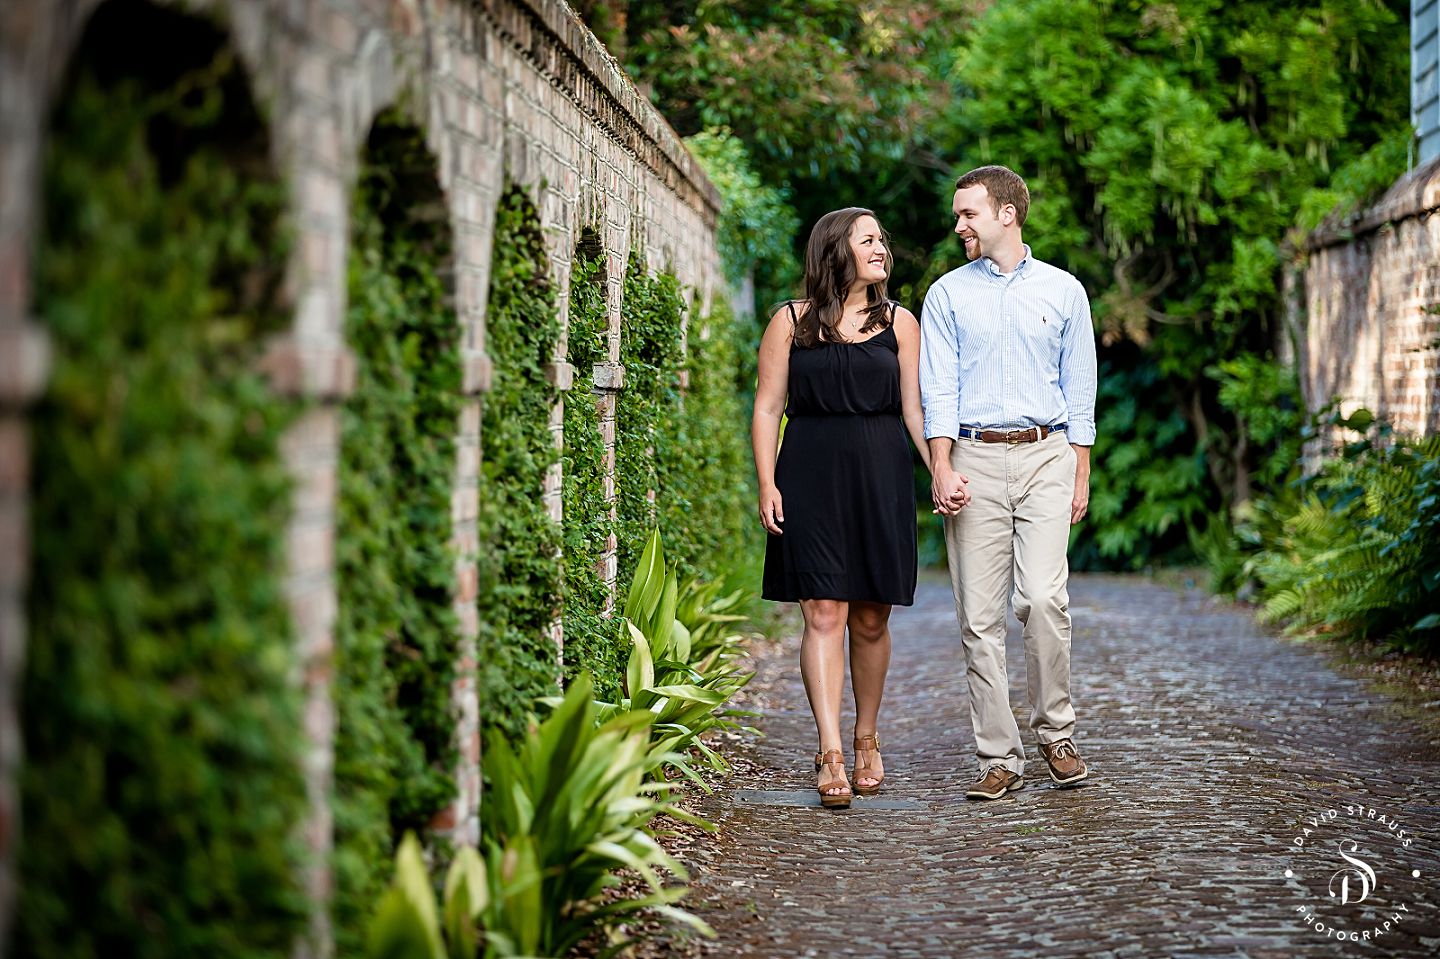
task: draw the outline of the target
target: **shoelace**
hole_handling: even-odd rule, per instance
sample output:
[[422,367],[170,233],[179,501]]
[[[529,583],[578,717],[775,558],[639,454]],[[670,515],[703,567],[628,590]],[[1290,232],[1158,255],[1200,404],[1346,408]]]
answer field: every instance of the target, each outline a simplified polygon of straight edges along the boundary
[[1053,759],[1057,759],[1066,757],[1077,758],[1077,754],[1073,743],[1067,740],[1063,740],[1049,747],[1050,754]]

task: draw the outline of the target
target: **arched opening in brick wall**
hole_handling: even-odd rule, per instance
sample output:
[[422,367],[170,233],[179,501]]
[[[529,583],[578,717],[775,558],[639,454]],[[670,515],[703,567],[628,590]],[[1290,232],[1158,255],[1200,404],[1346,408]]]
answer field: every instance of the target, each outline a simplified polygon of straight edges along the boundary
[[560,645],[558,631],[562,591],[562,529],[551,503],[559,504],[560,488],[548,489],[560,460],[559,387],[555,354],[561,331],[555,286],[537,207],[525,188],[512,184],[501,195],[495,219],[490,287],[486,313],[485,350],[494,362],[494,377],[482,403],[479,523],[477,679],[481,720],[513,737],[522,734],[537,698],[555,693],[560,686]]
[[436,176],[437,164],[421,130],[392,108],[376,117],[364,147],[352,204],[346,337],[357,358],[357,384],[342,411],[336,542],[337,618],[335,683],[335,939],[340,955],[363,953],[367,919],[390,879],[394,850],[407,829],[426,838],[455,803],[457,758],[452,690],[459,654],[459,628],[455,614],[452,497],[461,396],[460,329],[454,312],[452,238],[447,206]]
[[294,838],[306,811],[293,631],[283,585],[291,486],[278,447],[297,405],[274,395],[255,368],[263,340],[289,326],[290,306],[282,301],[284,189],[272,165],[268,132],[229,34],[216,20],[132,0],[111,0],[92,14],[50,113],[43,153],[40,235],[33,260],[33,310],[55,345],[53,375],[31,418],[29,633],[20,697],[25,764],[22,768],[17,953],[33,957],[285,954],[303,933],[306,915]]
[[613,569],[615,542],[614,482],[615,392],[596,386],[594,371],[609,359],[608,265],[598,229],[587,226],[581,233],[573,256],[567,316],[567,361],[574,370],[574,387],[564,400],[563,519],[565,542],[564,664],[567,681],[588,670],[594,678],[598,700],[617,703],[623,695],[618,682],[629,652],[610,616],[615,602]]

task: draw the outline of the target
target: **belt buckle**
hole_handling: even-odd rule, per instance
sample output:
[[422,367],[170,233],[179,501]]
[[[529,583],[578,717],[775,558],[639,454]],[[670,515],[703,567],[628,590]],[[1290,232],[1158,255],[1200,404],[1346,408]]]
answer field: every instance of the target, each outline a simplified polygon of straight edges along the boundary
[[1006,433],[1005,437],[1007,445],[1012,446],[1017,445],[1023,441],[1021,437],[1022,433],[1027,431],[1010,430]]

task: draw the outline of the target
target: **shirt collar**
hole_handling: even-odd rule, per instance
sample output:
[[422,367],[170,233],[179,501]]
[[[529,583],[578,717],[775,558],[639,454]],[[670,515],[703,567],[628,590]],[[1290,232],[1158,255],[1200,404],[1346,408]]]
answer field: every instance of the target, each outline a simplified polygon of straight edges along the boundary
[[[1022,244],[1023,251],[1023,255],[1016,267],[1014,274],[1019,275],[1023,274],[1029,266],[1031,259],[1031,248],[1026,244]],[[995,262],[987,256],[983,258],[986,266],[990,274],[997,277],[1003,276]]]

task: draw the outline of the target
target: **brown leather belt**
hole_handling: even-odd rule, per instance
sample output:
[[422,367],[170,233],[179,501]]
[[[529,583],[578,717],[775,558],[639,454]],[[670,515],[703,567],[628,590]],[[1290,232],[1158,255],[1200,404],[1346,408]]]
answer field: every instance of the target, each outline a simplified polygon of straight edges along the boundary
[[1041,441],[1052,433],[1065,431],[1067,424],[1062,423],[1054,426],[1031,427],[1026,429],[1005,431],[976,429],[961,427],[958,431],[958,438],[974,440],[987,443],[1004,443],[1010,445]]

